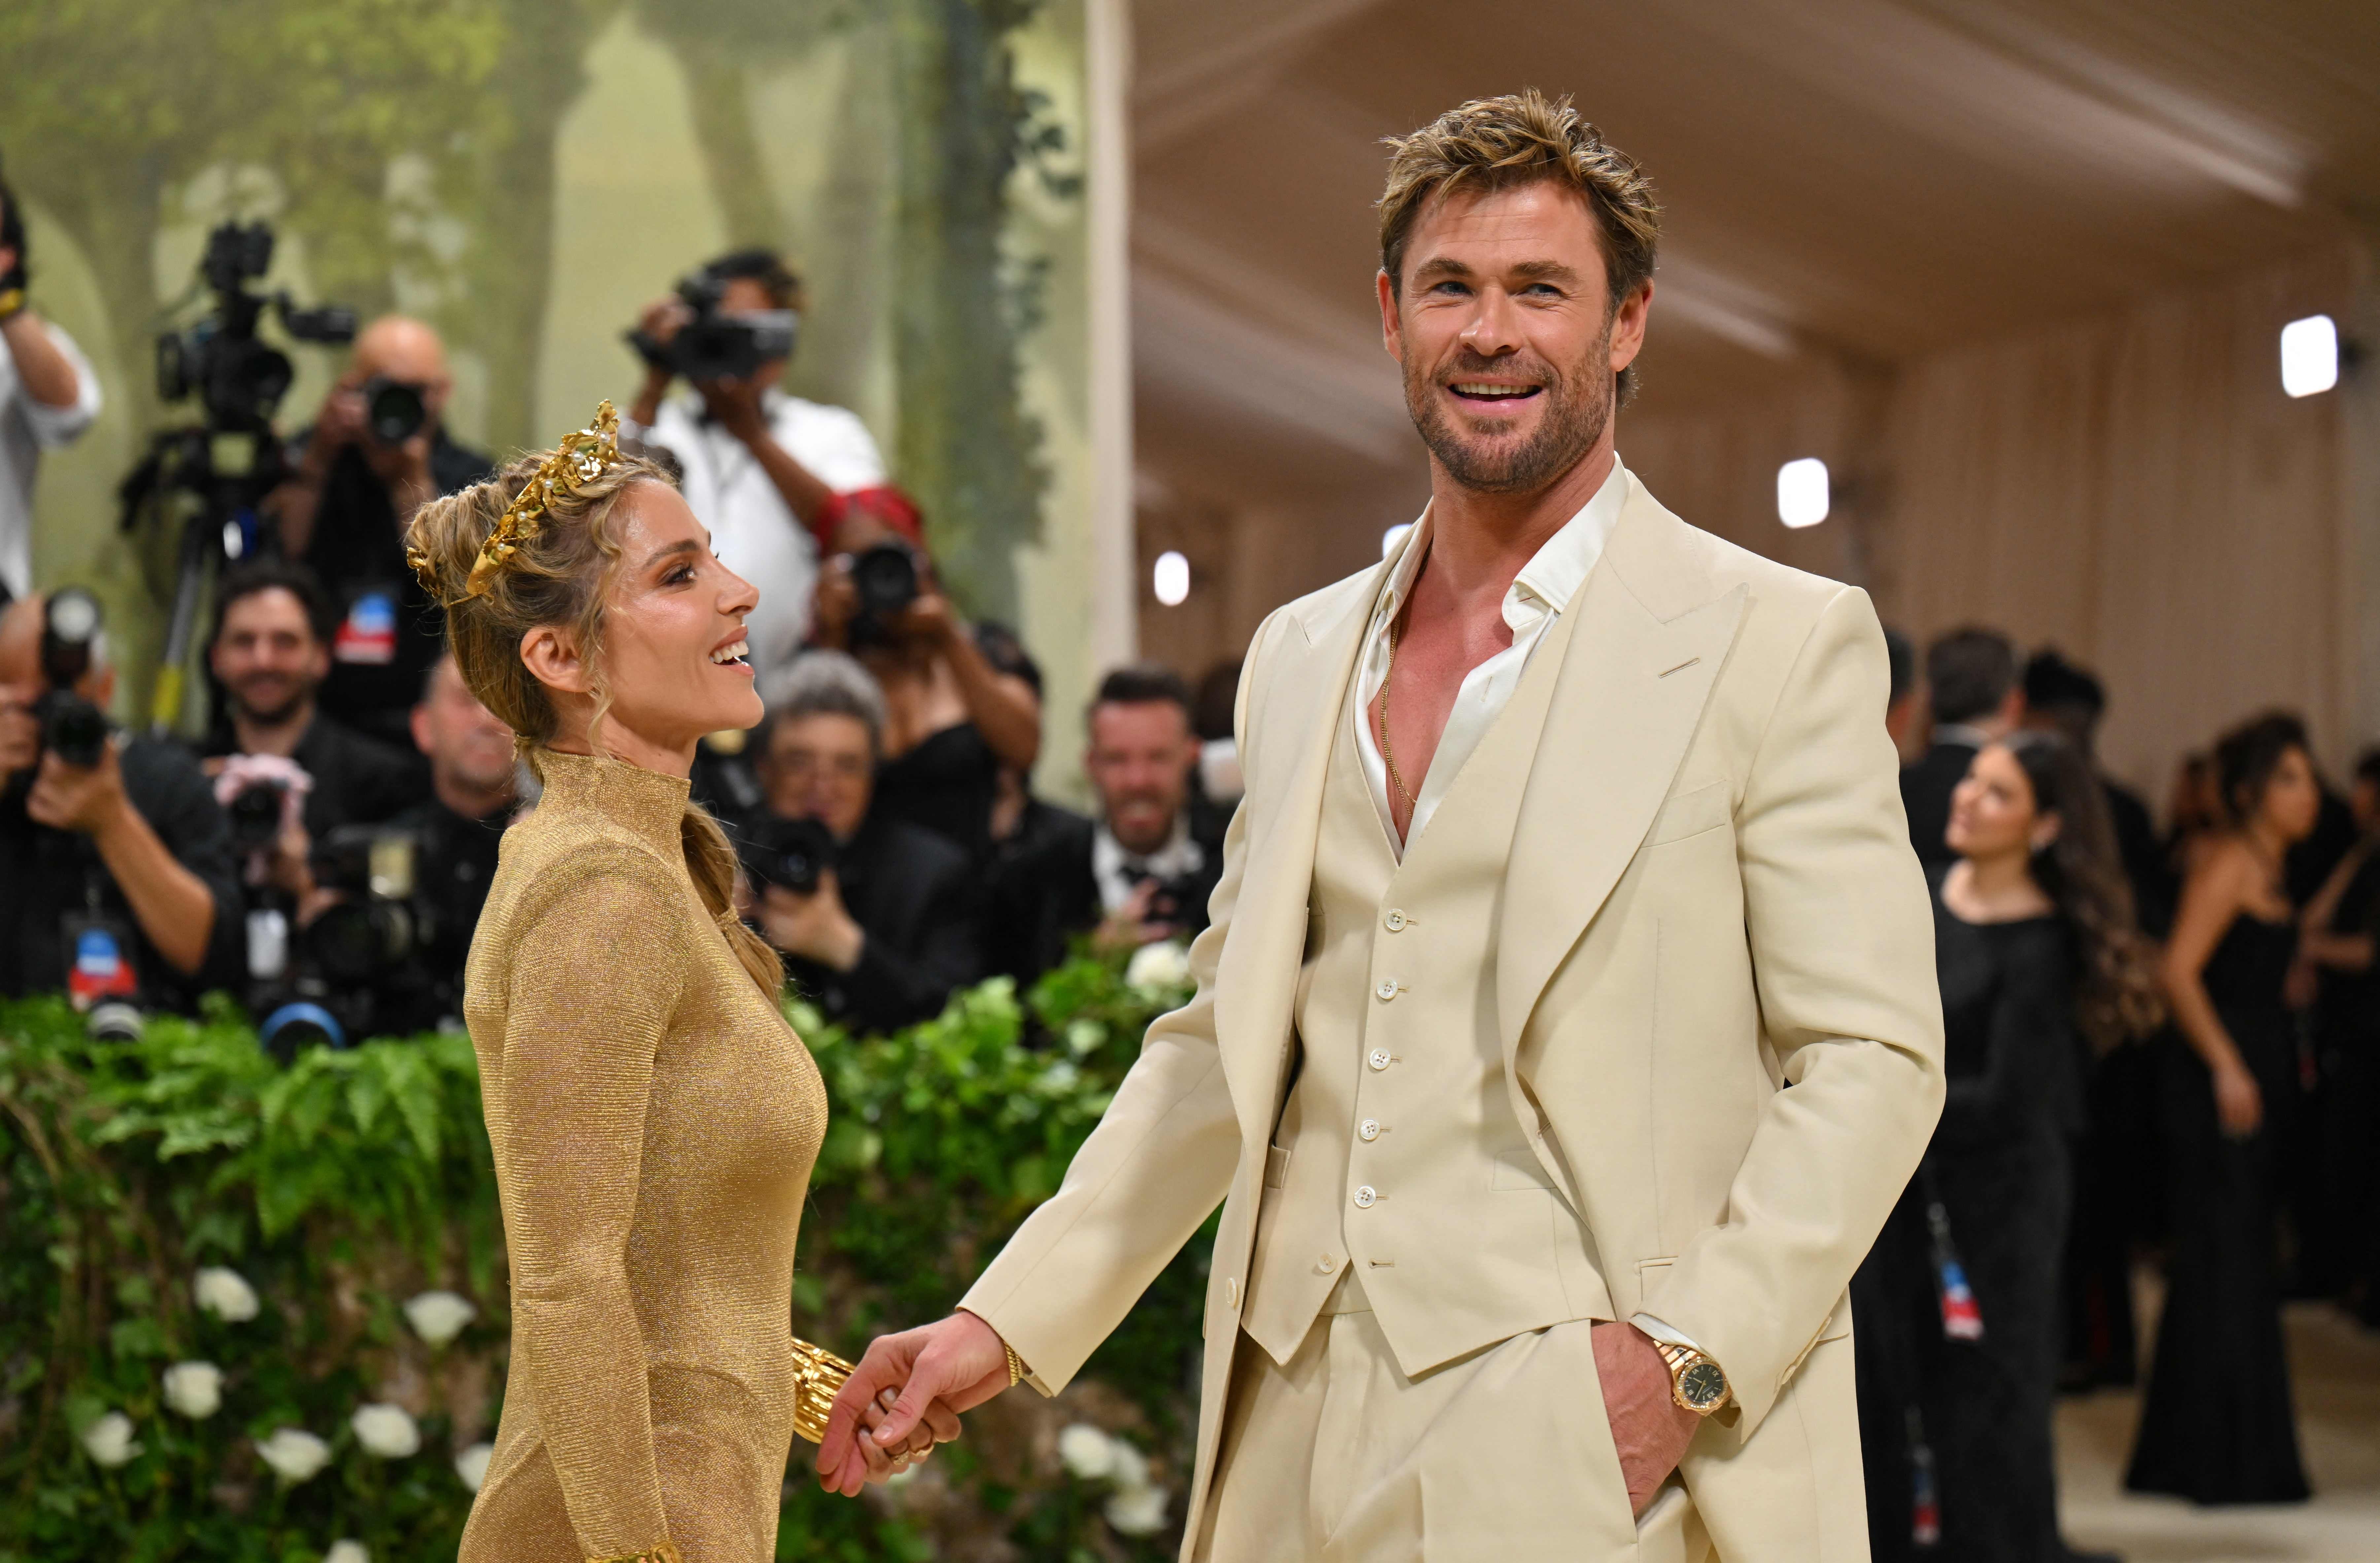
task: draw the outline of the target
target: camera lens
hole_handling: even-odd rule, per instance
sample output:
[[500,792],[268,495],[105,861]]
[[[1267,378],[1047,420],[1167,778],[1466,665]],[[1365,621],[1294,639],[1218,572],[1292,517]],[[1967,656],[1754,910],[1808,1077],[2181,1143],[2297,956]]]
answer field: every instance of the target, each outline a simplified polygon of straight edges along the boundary
[[281,783],[268,780],[250,781],[233,796],[227,807],[235,848],[243,855],[270,849],[279,833],[285,788]]
[[42,698],[37,709],[42,720],[43,746],[65,764],[89,769],[102,763],[108,737],[108,726],[104,714],[90,702],[63,690],[54,690]]
[[834,866],[836,849],[832,835],[821,822],[808,818],[768,820],[744,846],[743,856],[747,871],[756,881],[804,895],[816,891],[821,874]]
[[422,428],[427,419],[426,405],[421,387],[375,377],[365,387],[368,427],[372,438],[380,444],[393,446],[409,439]]
[[916,558],[907,546],[898,543],[884,543],[866,550],[852,559],[851,573],[861,614],[873,618],[888,618],[904,613],[918,595],[920,581]]

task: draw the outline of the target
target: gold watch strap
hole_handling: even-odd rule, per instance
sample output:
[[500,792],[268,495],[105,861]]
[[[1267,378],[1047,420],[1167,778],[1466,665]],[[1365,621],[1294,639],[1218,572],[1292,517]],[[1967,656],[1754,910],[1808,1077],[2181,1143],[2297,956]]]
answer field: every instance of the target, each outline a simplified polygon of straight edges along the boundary
[[588,1563],[684,1563],[683,1555],[673,1542],[663,1541],[646,1551],[610,1558],[590,1558]]
[[[1656,1340],[1654,1344],[1669,1368],[1672,1385],[1673,1399],[1682,1408],[1705,1415],[1716,1410],[1732,1398],[1731,1382],[1719,1401],[1708,1407],[1694,1407],[1685,1399],[1682,1381],[1686,1371],[1695,1362],[1709,1362],[1716,1368],[1716,1362],[1700,1350],[1668,1341]],[[1722,1368],[1720,1372],[1723,1381],[1725,1376]]]
[[1026,1375],[1026,1367],[1016,1351],[1003,1340],[1002,1344],[1009,1374],[1008,1387],[1014,1388]]
[[791,1341],[795,1380],[794,1423],[795,1434],[812,1444],[821,1444],[835,1398],[854,1370],[854,1365],[824,1349],[795,1337]]

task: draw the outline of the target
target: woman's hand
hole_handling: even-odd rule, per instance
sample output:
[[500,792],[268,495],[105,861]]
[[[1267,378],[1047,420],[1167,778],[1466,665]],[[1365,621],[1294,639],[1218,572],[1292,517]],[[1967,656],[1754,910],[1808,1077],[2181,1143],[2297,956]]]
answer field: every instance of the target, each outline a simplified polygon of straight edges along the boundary
[[2251,1070],[2235,1058],[2213,1069],[2213,1086],[2218,1122],[2225,1135],[2241,1140],[2254,1134],[2261,1125],[2263,1111],[2260,1089]]
[[869,1436],[860,1438],[869,1484],[885,1482],[926,1462],[937,1444],[954,1441],[962,1430],[957,1416],[938,1401],[929,1407],[924,1418],[903,1438],[890,1447],[880,1446],[872,1435],[880,1427],[899,1400],[899,1390],[888,1387],[861,1413],[861,1421]]

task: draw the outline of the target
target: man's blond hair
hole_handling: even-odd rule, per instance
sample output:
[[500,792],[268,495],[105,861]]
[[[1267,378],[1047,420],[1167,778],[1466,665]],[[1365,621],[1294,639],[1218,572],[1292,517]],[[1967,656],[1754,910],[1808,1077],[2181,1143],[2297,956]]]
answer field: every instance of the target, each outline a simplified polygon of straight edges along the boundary
[[[1598,128],[1580,116],[1568,96],[1550,101],[1533,87],[1518,93],[1469,101],[1408,135],[1385,139],[1390,152],[1386,186],[1378,203],[1382,265],[1394,292],[1401,294],[1402,263],[1413,228],[1427,207],[1460,191],[1486,193],[1548,180],[1572,189],[1588,203],[1600,233],[1611,311],[1649,280],[1655,269],[1660,213],[1649,177],[1633,158],[1605,142]],[[1623,401],[1633,385],[1633,366],[1621,372],[1619,393]]]

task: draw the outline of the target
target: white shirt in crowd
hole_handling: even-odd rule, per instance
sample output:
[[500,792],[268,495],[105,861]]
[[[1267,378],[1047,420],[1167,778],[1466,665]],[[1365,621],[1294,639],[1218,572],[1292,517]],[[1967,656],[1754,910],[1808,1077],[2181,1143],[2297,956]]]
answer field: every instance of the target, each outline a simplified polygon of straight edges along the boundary
[[[1472,669],[1461,685],[1426,776],[1415,776],[1408,762],[1399,763],[1400,776],[1416,794],[1407,840],[1419,837],[1462,767],[1512,697],[1534,651],[1591,572],[1616,525],[1627,490],[1628,475],[1615,455],[1611,473],[1586,504],[1530,558],[1503,596],[1500,614],[1512,634],[1512,644]],[[1414,584],[1428,549],[1431,519],[1427,508],[1412,532],[1372,615],[1359,677],[1358,741],[1360,757],[1385,829],[1401,860],[1403,849],[1393,825],[1388,773],[1369,715],[1387,677],[1390,660],[1388,631]],[[1394,750],[1397,731],[1392,705],[1390,725],[1390,748]]]
[[[792,662],[808,633],[819,565],[817,545],[748,448],[727,431],[704,418],[700,397],[688,392],[664,400],[650,431],[624,422],[622,434],[668,448],[684,469],[683,492],[696,518],[710,529],[715,555],[759,591],[759,604],[747,621],[750,663],[760,674]],[[762,408],[775,442],[830,489],[844,492],[883,484],[886,471],[877,446],[857,415],[845,409],[813,403],[772,388],[763,393]]]
[[39,324],[75,371],[79,391],[73,406],[53,408],[37,401],[23,388],[12,354],[0,343],[0,581],[8,595],[23,597],[32,591],[31,543],[34,483],[41,452],[63,446],[80,435],[99,415],[103,403],[100,383],[88,360],[65,330],[43,319]]
[[1132,853],[1116,838],[1104,820],[1097,824],[1093,843],[1092,870],[1104,912],[1113,913],[1126,907],[1144,877],[1172,882],[1205,867],[1205,849],[1191,836],[1186,811],[1177,815],[1172,835],[1158,849],[1146,855]]

